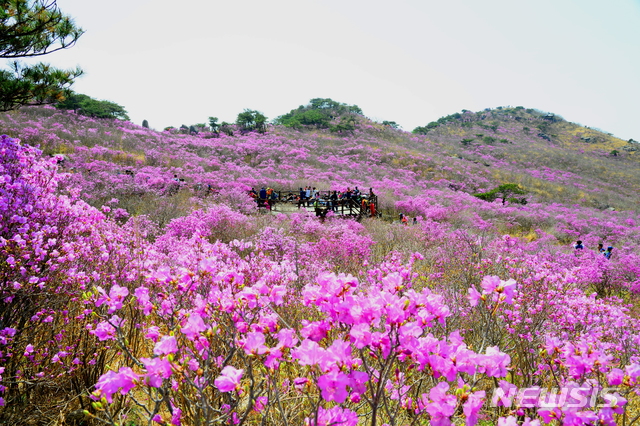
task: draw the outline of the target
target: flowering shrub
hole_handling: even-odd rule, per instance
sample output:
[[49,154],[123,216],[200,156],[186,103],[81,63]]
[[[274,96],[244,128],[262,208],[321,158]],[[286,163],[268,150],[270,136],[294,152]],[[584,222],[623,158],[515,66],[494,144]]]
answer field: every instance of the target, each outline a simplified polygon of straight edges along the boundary
[[[94,286],[103,286],[107,283],[119,283],[123,286],[131,285],[139,278],[135,266],[139,259],[139,250],[145,247],[141,240],[135,239],[134,228],[122,228],[106,220],[104,214],[77,199],[56,195],[56,187],[59,178],[54,161],[41,161],[37,150],[3,135],[0,144],[0,266],[1,282],[0,293],[1,343],[0,359],[4,373],[3,400],[7,409],[3,415],[27,419],[33,414],[32,400],[44,401],[44,408],[57,407],[54,402],[67,399],[57,389],[61,388],[80,397],[80,404],[88,408],[89,400],[82,400],[116,354],[106,346],[95,342],[87,329],[95,320],[90,309],[84,303],[84,292]],[[127,291],[125,286],[107,293],[102,291],[102,301],[112,310]]]

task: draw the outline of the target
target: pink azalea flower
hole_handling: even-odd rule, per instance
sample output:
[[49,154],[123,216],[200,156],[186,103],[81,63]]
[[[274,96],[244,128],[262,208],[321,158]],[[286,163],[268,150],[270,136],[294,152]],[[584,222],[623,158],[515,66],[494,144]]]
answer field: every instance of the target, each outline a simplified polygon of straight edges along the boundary
[[141,361],[144,365],[147,372],[146,376],[148,381],[149,386],[158,388],[161,387],[163,379],[170,378],[172,373],[171,364],[168,360],[157,358],[150,359],[146,358],[141,358]]
[[153,353],[157,356],[170,354],[174,353],[178,351],[177,341],[174,336],[163,336],[157,344],[154,347]]
[[279,341],[280,346],[287,348],[293,348],[298,341],[298,340],[295,334],[295,330],[289,329],[282,329],[277,333],[277,337]]
[[325,361],[322,366],[325,370],[336,364],[343,364],[350,365],[352,360],[351,353],[351,345],[347,342],[340,340],[335,340],[331,345],[326,351]]
[[181,329],[181,332],[190,340],[195,339],[198,334],[206,330],[207,328],[202,318],[199,314],[195,313],[191,313],[188,318],[185,324]]
[[514,416],[510,416],[506,417],[502,417],[498,418],[498,426],[519,426],[517,420],[518,419]]
[[367,392],[366,384],[369,379],[369,377],[367,373],[359,371],[351,371],[349,374],[350,381],[349,384],[352,390],[352,395],[358,395],[358,396],[363,394]]
[[501,285],[501,281],[499,277],[495,276],[485,276],[482,281],[480,286],[484,289],[483,294],[488,294],[492,293],[498,289]]
[[[543,419],[545,423],[549,423],[553,420],[555,419],[559,419],[561,416],[561,412],[556,408],[552,409],[542,409],[538,410],[538,415],[543,418]],[[510,423],[506,423],[502,425],[499,422],[499,426],[512,426]],[[514,424],[517,425],[517,423]]]
[[315,365],[321,363],[324,359],[326,355],[326,350],[320,347],[316,342],[312,340],[306,339],[296,348],[292,350],[292,354],[293,358],[298,359],[299,365]]
[[118,372],[110,371],[100,377],[96,385],[96,388],[100,395],[104,396],[110,404],[112,401],[112,395],[120,390],[121,395],[127,394],[130,390],[134,388],[139,377],[130,367],[122,367]]
[[149,290],[144,287],[139,287],[134,291],[134,295],[137,299],[138,303],[142,309],[144,315],[149,315],[153,309],[153,305],[150,301]]
[[241,379],[243,375],[243,369],[237,369],[232,366],[226,366],[221,370],[221,375],[216,378],[214,382],[215,386],[222,392],[229,392],[235,389],[239,386]]
[[96,301],[94,306],[98,307],[105,303],[109,307],[108,312],[112,313],[122,308],[124,299],[129,293],[128,288],[119,286],[115,283],[110,290],[108,296],[105,290],[100,287],[96,287],[100,295]]
[[157,326],[151,326],[146,330],[145,337],[145,338],[149,339],[155,342],[157,342],[157,341],[160,336],[159,327]]
[[266,406],[268,402],[268,398],[266,396],[262,396],[257,398],[256,399],[256,400],[253,407],[254,410],[259,413],[263,411]]
[[629,364],[626,368],[625,367],[626,373],[630,378],[630,379],[636,383],[640,383],[640,380],[638,380],[640,377],[640,363],[635,363],[630,365]]
[[468,290],[468,296],[470,304],[473,307],[477,306],[478,303],[482,296],[474,287],[470,287]]
[[34,348],[32,344],[28,344],[25,348],[24,356],[25,355],[26,356],[30,354],[34,351]]
[[101,341],[110,340],[114,340],[116,336],[116,327],[121,326],[124,321],[117,316],[115,314],[112,318],[107,321],[102,321],[96,325],[96,329],[89,332],[95,335]]
[[280,285],[275,285],[277,286],[273,286],[271,293],[269,296],[270,301],[275,305],[278,306],[283,304],[284,302],[284,296],[286,295],[287,291],[287,290],[286,286]]
[[337,406],[330,409],[326,409],[322,407],[318,408],[317,424],[314,416],[305,419],[306,425],[311,426],[357,426],[358,422],[358,417],[356,413],[350,410]]
[[466,418],[466,426],[474,426],[478,421],[478,413],[482,406],[484,402],[485,395],[485,391],[478,391],[469,395],[466,402],[463,405],[463,412]]
[[246,336],[244,343],[244,349],[247,354],[263,354],[268,352],[269,348],[265,344],[265,337],[263,333],[257,332],[249,332]]
[[346,388],[350,381],[347,375],[341,372],[332,371],[327,374],[320,376],[317,383],[321,391],[322,397],[327,401],[334,401],[340,404],[346,400],[348,393]]
[[617,393],[612,394],[606,394],[602,397],[605,401],[605,405],[612,409],[616,414],[622,414],[624,410],[624,407],[627,403],[627,399],[621,396]]
[[505,303],[510,304],[514,303],[513,302],[513,297],[515,292],[516,286],[516,281],[512,279],[509,279],[511,280],[501,282],[502,288],[502,290],[505,296]]
[[360,323],[353,326],[349,333],[350,339],[356,348],[361,349],[370,344],[371,342],[371,333],[369,324],[364,323]]
[[511,407],[518,390],[517,386],[503,380],[499,381],[499,388],[496,388],[493,394],[491,404],[496,407]]
[[486,355],[482,363],[484,364],[485,368],[485,372],[488,376],[493,377],[505,377],[507,373],[507,368],[511,360],[509,355],[500,351],[497,347],[488,347],[486,350]]
[[[538,419],[532,420],[528,417],[527,416],[522,424],[522,426],[540,426],[540,422]],[[588,424],[592,422],[584,422],[584,424]]]
[[181,421],[182,411],[180,408],[173,406],[173,414],[171,420],[171,424],[174,426],[181,426]]
[[299,331],[302,337],[310,339],[316,342],[320,341],[326,336],[330,326],[326,321],[322,321],[310,322],[304,319],[302,322],[303,328]]
[[456,396],[445,393],[449,390],[449,385],[445,382],[440,382],[438,385],[431,389],[429,393],[429,397],[432,402],[426,404],[426,409],[431,417],[431,425],[446,426],[451,424],[450,418],[456,410],[457,400]]
[[614,368],[607,374],[607,378],[610,386],[617,386],[621,384],[623,380],[624,376],[624,372],[620,369],[616,368]]

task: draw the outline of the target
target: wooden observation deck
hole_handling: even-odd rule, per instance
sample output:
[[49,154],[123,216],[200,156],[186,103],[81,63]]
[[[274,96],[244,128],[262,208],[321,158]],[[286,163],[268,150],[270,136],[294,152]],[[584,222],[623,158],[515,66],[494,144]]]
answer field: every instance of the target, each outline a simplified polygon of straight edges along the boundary
[[269,199],[256,198],[257,205],[260,210],[269,210],[273,212],[292,212],[299,211],[303,209],[314,214],[319,217],[323,218],[330,212],[337,216],[354,218],[357,220],[368,217],[379,217],[378,198],[376,195],[364,194],[349,198],[343,198],[335,200],[330,199],[332,191],[318,191],[318,197],[309,199],[300,200],[299,191],[283,190],[273,190],[273,196]]

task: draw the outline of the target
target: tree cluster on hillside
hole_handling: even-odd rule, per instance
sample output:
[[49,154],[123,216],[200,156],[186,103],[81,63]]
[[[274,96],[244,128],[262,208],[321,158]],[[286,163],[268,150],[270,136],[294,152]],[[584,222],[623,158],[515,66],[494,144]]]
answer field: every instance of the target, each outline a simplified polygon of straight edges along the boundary
[[236,124],[241,133],[244,133],[252,131],[257,131],[260,133],[266,133],[267,117],[260,112],[255,110],[245,109],[243,112],[239,113],[236,120]]
[[[55,0],[1,0],[2,8],[0,8],[0,58],[11,59],[40,56],[73,46],[84,32],[81,28],[77,27],[71,18],[60,11]],[[56,103],[64,99],[75,78],[82,74],[82,70],[78,68],[71,70],[62,70],[43,63],[28,65],[13,61],[6,69],[0,70],[0,110],[7,111],[26,105],[36,105]]]
[[435,128],[441,125],[452,121],[459,120],[463,117],[460,113],[455,113],[450,115],[439,118],[437,121],[433,121],[424,126],[420,126],[415,128],[411,133],[418,134],[427,134],[430,130]]
[[126,110],[122,106],[110,101],[104,100],[97,100],[86,95],[77,93],[70,93],[63,101],[56,104],[57,109],[72,110],[77,113],[83,115],[96,118],[114,118],[122,120],[129,120]]
[[[221,131],[229,136],[233,136],[233,129],[231,128],[232,124],[225,121],[218,123],[218,117],[210,117],[208,118],[210,130],[213,134],[217,136]],[[266,122],[266,116],[265,119]]]
[[[310,100],[308,105],[302,105],[286,114],[280,116],[275,119],[274,123],[288,127],[299,129],[306,127],[310,127],[322,129],[330,129],[339,133],[351,131],[355,128],[355,120],[352,114],[363,115],[362,110],[356,105],[349,105],[345,103],[341,103],[328,98],[315,98]],[[332,124],[336,119],[341,119],[338,123]]]
[[502,204],[505,205],[507,201],[511,203],[523,204],[527,204],[527,199],[521,196],[527,192],[517,184],[511,183],[506,184],[503,184],[487,192],[474,194],[474,196],[485,201],[492,202],[499,198],[502,200]]
[[498,127],[500,118],[506,118],[513,119],[517,121],[530,120],[534,120],[538,122],[536,126],[540,132],[545,133],[552,124],[564,121],[562,117],[556,114],[550,113],[535,109],[526,109],[522,106],[512,107],[500,107],[493,109],[488,108],[482,111],[474,112],[462,109],[461,113],[456,113],[444,116],[435,121],[430,122],[424,126],[419,126],[413,129],[411,133],[426,135],[431,131],[439,127],[450,124],[457,124],[463,127],[471,127],[473,123],[488,130],[496,131]]
[[[268,118],[258,110],[244,109],[243,112],[239,113],[235,123],[229,123],[225,121],[219,122],[218,117],[208,116],[208,123],[199,123],[187,126],[183,124],[179,127],[179,132],[186,134],[199,134],[202,132],[210,132],[215,137],[219,136],[220,132],[232,137],[235,130],[239,131],[243,134],[249,132],[256,131],[259,133],[266,133]],[[173,126],[169,126],[163,130],[170,131],[177,129]]]

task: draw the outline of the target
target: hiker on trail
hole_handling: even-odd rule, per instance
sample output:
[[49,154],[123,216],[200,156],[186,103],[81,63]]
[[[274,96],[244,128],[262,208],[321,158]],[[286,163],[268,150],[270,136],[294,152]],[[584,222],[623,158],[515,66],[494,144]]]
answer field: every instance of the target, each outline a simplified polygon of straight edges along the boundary
[[322,206],[319,197],[315,197],[313,201],[314,211],[315,209],[315,215],[318,217],[322,217],[326,214],[326,210],[322,208]]
[[414,217],[412,221],[412,225],[416,225],[418,224],[417,217]]
[[267,204],[269,208],[269,210],[271,210],[277,199],[277,193],[270,187],[268,187],[266,192],[267,194]]
[[597,249],[598,253],[604,253],[605,251],[604,246],[603,248],[603,243],[599,243]]
[[256,199],[258,196],[258,194],[254,188],[252,187],[250,191],[249,192],[250,197]]
[[352,191],[349,186],[348,188],[347,186],[347,189],[345,193],[345,198],[349,200],[350,199],[352,198]]
[[407,225],[408,224],[408,220],[406,216],[404,214],[400,213],[399,215],[400,221],[403,225]]
[[307,207],[312,205],[313,200],[312,199],[313,194],[311,185],[310,187],[309,185],[308,187],[306,187],[305,195],[307,202]]
[[337,207],[337,202],[338,198],[337,191],[334,190],[331,194],[329,198],[330,200],[330,206],[333,211],[336,211]]
[[263,186],[260,191],[259,196],[261,200],[266,200],[267,198],[267,191]]
[[167,186],[166,190],[168,196],[171,196],[178,193],[181,187],[181,181],[176,174],[174,174],[174,178],[172,180]]
[[581,250],[585,248],[584,247],[581,240],[577,240],[573,247],[577,250]]
[[375,217],[376,215],[376,209],[375,204],[374,202],[370,202],[369,207],[371,215],[371,217]]
[[613,248],[612,246],[608,246],[606,250],[602,253],[605,258],[610,259],[612,252]]
[[375,195],[372,188],[369,188],[369,193],[368,198],[370,199],[374,197]]

